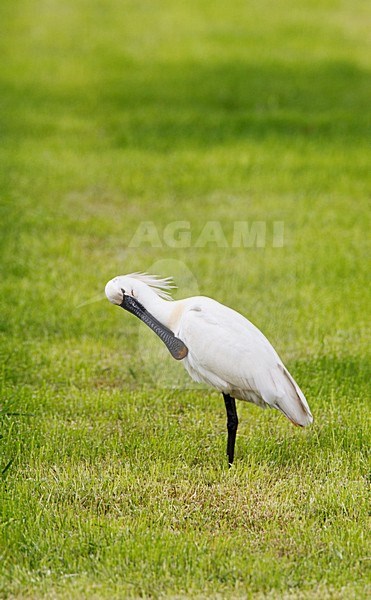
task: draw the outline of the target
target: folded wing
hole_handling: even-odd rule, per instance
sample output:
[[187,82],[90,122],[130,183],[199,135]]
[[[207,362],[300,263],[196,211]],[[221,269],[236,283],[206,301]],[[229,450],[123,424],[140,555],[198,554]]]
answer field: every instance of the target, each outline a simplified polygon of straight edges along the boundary
[[276,408],[282,412],[295,424],[302,426],[310,424],[313,419],[306,398],[272,346],[260,330],[244,317],[235,311],[209,298],[199,298],[184,314],[180,324],[178,335],[188,347],[189,353],[183,363],[194,380],[207,383],[225,393],[229,393],[236,398],[253,402],[263,407],[268,406]]

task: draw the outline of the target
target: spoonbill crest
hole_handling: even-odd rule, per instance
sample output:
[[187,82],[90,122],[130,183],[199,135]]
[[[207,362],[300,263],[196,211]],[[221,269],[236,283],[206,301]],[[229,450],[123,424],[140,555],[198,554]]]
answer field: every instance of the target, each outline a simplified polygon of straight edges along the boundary
[[175,301],[171,297],[171,291],[174,287],[171,278],[163,279],[143,273],[133,273],[128,275],[118,276],[109,281],[104,289],[110,303],[118,305],[135,315],[154,331],[164,343],[175,360],[180,360],[193,380],[211,385],[223,394],[227,416],[227,453],[229,466],[233,464],[235,443],[238,421],[235,399],[252,402],[263,408],[270,407],[280,410],[293,424],[303,427],[311,423],[313,418],[305,396],[270,343],[260,330],[239,313],[209,297],[197,296]]

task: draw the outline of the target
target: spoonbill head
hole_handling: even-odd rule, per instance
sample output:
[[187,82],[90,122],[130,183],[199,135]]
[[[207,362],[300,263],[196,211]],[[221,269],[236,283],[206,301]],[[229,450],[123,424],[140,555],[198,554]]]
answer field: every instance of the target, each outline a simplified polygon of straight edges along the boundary
[[193,380],[208,384],[223,394],[227,416],[227,453],[229,465],[233,464],[235,443],[238,421],[235,399],[243,400],[254,403],[263,408],[270,407],[280,410],[293,424],[303,427],[311,423],[313,418],[305,396],[270,343],[260,330],[241,314],[209,297],[199,296],[173,301],[171,297],[172,278],[162,279],[142,273],[118,276],[108,282],[105,291],[108,300],[138,317],[159,336],[173,357],[181,362]]
[[[166,307],[161,303],[171,300],[171,296],[165,289],[172,289],[171,280],[152,277],[146,275],[134,274],[127,276],[117,276],[106,284],[105,292],[107,297],[112,303],[120,306],[135,315],[153,330],[165,344],[175,360],[183,360],[189,351],[182,341],[174,335],[173,331],[166,325]],[[146,306],[151,307],[151,313],[147,310]]]
[[161,279],[155,276],[151,276],[146,274],[134,273],[133,274],[120,276],[115,277],[106,284],[105,291],[107,298],[113,304],[121,305],[124,295],[133,297],[142,304],[153,301],[157,297],[167,300],[172,300],[170,291],[176,287],[172,283],[172,278],[167,278]]

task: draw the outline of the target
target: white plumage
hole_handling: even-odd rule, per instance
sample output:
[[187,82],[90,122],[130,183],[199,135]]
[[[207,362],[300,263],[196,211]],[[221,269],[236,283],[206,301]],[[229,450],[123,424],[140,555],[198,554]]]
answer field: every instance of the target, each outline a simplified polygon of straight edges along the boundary
[[174,283],[172,277],[162,278],[145,273],[136,272],[127,276],[139,282],[145,283],[149,287],[161,298],[167,300],[172,301],[171,291],[176,288]]
[[199,296],[171,302],[169,293],[173,287],[171,279],[161,279],[144,274],[136,273],[131,275],[116,277],[106,285],[106,295],[111,302],[121,305],[124,295],[133,297],[151,315],[184,343],[189,352],[181,361],[194,381],[207,383],[219,391],[234,398],[251,402],[263,407],[271,407],[279,410],[296,425],[305,426],[312,422],[313,418],[304,394],[286,368],[277,353],[262,332],[241,314],[211,298]]
[[297,425],[305,426],[312,422],[313,418],[306,400],[299,387],[286,369],[277,353],[262,332],[242,315],[210,298],[204,297],[196,297],[185,301],[182,315],[174,332],[189,347],[189,353],[183,361],[184,366],[194,380],[207,383],[219,390],[236,398],[252,402],[262,407],[269,406],[280,410]]

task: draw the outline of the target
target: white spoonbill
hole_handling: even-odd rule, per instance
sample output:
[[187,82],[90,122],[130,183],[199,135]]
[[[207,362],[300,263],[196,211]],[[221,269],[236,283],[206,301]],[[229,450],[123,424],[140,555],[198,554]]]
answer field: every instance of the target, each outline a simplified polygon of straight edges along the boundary
[[163,341],[174,358],[181,361],[193,380],[209,384],[223,394],[227,415],[227,428],[228,432],[227,451],[229,465],[233,464],[235,441],[238,423],[235,399],[252,402],[262,407],[272,407],[278,409],[293,423],[303,427],[314,421],[306,398],[274,349],[263,333],[241,314],[209,297],[199,296],[173,301],[169,293],[173,287],[171,278],[162,279],[142,273],[134,273],[115,277],[107,283],[105,290],[108,300],[132,313],[149,326]]

